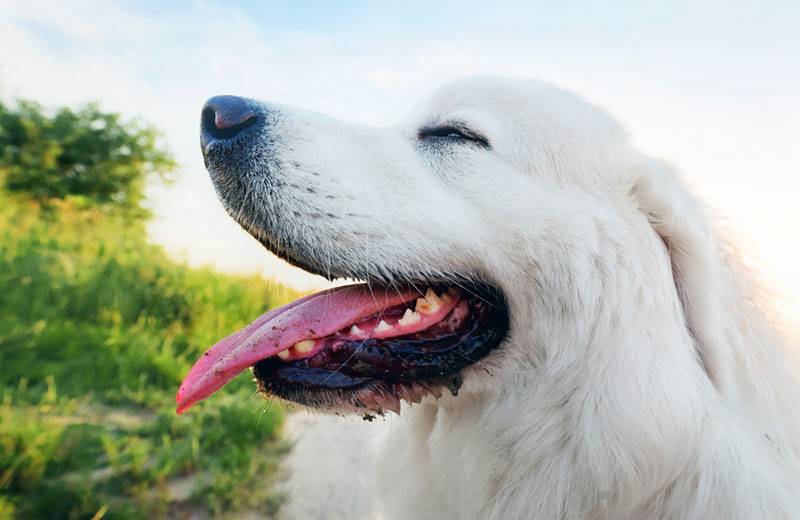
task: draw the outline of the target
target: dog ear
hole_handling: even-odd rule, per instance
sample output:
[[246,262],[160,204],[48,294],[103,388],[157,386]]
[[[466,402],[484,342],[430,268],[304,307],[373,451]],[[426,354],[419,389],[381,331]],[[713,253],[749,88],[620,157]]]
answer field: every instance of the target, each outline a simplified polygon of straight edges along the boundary
[[733,353],[728,344],[724,327],[723,266],[720,253],[699,201],[683,186],[674,170],[667,164],[647,158],[644,163],[635,169],[632,192],[641,210],[666,246],[670,259],[675,286],[682,305],[687,328],[693,338],[702,364],[711,381],[723,396],[732,397],[735,370]]

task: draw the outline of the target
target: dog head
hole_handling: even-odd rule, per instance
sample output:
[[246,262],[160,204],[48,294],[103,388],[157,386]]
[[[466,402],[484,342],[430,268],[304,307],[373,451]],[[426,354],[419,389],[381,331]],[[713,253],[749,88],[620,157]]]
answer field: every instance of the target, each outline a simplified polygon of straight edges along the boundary
[[[595,361],[597,344],[627,335],[695,335],[704,366],[715,383],[724,387],[727,360],[715,346],[715,312],[704,288],[714,285],[707,234],[696,204],[663,166],[634,151],[617,121],[575,95],[545,83],[478,78],[453,83],[439,90],[400,126],[376,128],[348,123],[300,109],[227,96],[210,99],[202,113],[202,150],[216,192],[230,215],[271,252],[315,274],[363,281],[366,285],[342,295],[326,295],[336,309],[330,311],[320,297],[262,319],[223,342],[186,382],[178,399],[185,406],[211,393],[245,365],[252,363],[263,390],[297,402],[334,409],[377,411],[396,408],[399,399],[416,400],[443,387],[477,393],[501,392],[548,364],[550,374]],[[382,336],[378,328],[397,324],[423,294],[430,294],[436,308],[449,298],[465,315],[446,331],[459,333],[447,345],[448,361],[441,361],[434,338],[418,327]],[[340,313],[355,300],[372,312],[354,312],[321,332],[291,335],[313,313]],[[459,346],[475,338],[462,332],[475,323],[483,341],[474,351]],[[371,306],[360,300],[366,290],[384,300]],[[453,314],[430,318],[433,325]],[[368,349],[377,349],[376,357],[364,357]],[[353,365],[372,365],[360,373]]]

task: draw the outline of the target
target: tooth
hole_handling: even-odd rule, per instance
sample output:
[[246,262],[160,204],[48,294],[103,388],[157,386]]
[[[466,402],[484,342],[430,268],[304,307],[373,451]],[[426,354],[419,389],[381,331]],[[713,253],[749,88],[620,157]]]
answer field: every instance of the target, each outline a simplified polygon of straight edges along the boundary
[[452,300],[452,296],[448,293],[447,292],[443,292],[439,297],[442,302],[444,303],[448,303]]
[[398,324],[403,325],[410,325],[419,322],[421,318],[420,314],[410,309],[406,309],[405,313],[399,321],[398,319]]
[[426,314],[433,313],[439,310],[441,306],[441,302],[438,297],[433,294],[433,299],[428,299],[428,297],[422,298],[417,299],[416,306],[416,311]]
[[282,360],[288,360],[290,356],[290,353],[288,349],[286,350],[284,350],[277,353],[277,356]]
[[425,298],[429,303],[431,310],[430,312],[434,312],[438,311],[442,304],[442,301],[436,294],[433,290],[429,288],[426,292]]
[[439,298],[434,291],[430,288],[428,288],[425,294],[425,297],[430,303],[439,302]]
[[302,354],[310,352],[314,347],[315,343],[314,340],[305,340],[299,342],[294,345],[294,349],[299,353]]
[[354,335],[362,335],[364,334],[362,330],[356,325],[352,325],[351,330],[350,328],[349,334]]
[[380,320],[378,324],[373,331],[377,332],[381,332],[386,331],[391,329],[391,327],[388,323],[383,320]]

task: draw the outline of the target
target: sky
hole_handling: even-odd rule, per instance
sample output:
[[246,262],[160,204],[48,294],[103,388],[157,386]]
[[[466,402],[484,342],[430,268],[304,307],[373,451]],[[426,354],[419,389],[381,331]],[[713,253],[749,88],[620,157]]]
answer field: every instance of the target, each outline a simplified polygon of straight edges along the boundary
[[236,94],[295,105],[379,127],[397,122],[432,89],[445,81],[474,73],[547,80],[577,92],[622,120],[639,149],[674,163],[745,252],[791,326],[800,325],[800,202],[800,3],[784,1],[606,2],[429,2],[227,1],[76,1],[0,0],[0,99],[26,98],[53,105],[98,101],[103,108],[141,118],[159,127],[182,168],[171,186],[152,186],[148,201],[156,216],[149,228],[151,238],[193,265],[209,264],[226,272],[259,272],[304,290],[324,286],[325,282],[286,265],[269,254],[225,215],[204,169],[198,141],[199,112],[204,99],[216,94]]

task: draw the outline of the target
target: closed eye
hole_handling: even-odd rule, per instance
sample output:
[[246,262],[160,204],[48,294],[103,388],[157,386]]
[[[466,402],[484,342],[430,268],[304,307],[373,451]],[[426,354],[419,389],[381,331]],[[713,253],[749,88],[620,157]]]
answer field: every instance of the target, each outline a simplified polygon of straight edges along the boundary
[[488,148],[490,146],[487,138],[461,124],[446,124],[448,125],[428,126],[421,128],[418,132],[418,138],[420,141],[443,140],[470,142],[477,144],[482,147]]

